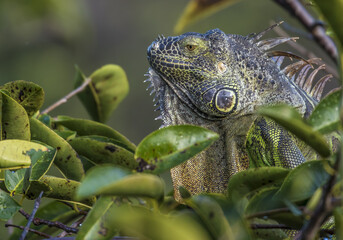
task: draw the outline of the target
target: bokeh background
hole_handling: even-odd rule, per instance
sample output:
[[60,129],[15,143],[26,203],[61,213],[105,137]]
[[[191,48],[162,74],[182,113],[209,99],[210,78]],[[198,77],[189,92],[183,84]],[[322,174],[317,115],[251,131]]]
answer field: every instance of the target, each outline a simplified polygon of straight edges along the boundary
[[[149,66],[146,57],[146,49],[160,33],[166,36],[174,35],[173,29],[187,4],[188,0],[103,0],[99,1],[85,0],[0,0],[0,85],[10,81],[21,79],[34,82],[44,88],[46,96],[44,109],[71,91],[74,86],[75,65],[79,66],[86,75],[90,75],[93,71],[106,64],[119,64],[126,72],[130,86],[130,91],[128,95],[119,106],[107,124],[120,132],[137,145],[146,135],[159,128],[162,123],[153,119],[159,115],[153,109],[152,97],[145,91],[147,84],[142,82]],[[335,65],[326,56],[324,52],[308,37],[302,26],[283,9],[270,0],[242,0],[237,3],[195,23],[184,30],[186,31],[205,32],[214,28],[219,28],[225,32],[246,35],[253,32],[259,32],[271,25],[271,21],[285,21],[284,26],[291,36],[300,36],[299,43],[320,57],[329,65]],[[75,97],[55,110],[50,115],[66,115],[82,118],[90,118],[78,99]],[[0,227],[0,239],[6,230],[1,222]],[[283,49],[294,52],[289,46],[285,45]],[[278,36],[272,31],[268,36]],[[333,80],[333,85],[337,84],[337,80]],[[170,182],[166,173],[166,180]]]

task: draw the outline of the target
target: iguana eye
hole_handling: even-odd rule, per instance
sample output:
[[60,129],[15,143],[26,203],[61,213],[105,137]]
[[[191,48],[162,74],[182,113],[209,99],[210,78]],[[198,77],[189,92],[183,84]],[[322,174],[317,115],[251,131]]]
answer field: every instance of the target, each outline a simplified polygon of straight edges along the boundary
[[194,51],[198,46],[197,45],[187,44],[186,47],[187,50],[190,51]]
[[236,96],[234,91],[227,89],[223,89],[219,91],[218,92],[216,96],[215,101],[216,108],[220,111],[224,113],[228,113],[232,111],[236,104]]

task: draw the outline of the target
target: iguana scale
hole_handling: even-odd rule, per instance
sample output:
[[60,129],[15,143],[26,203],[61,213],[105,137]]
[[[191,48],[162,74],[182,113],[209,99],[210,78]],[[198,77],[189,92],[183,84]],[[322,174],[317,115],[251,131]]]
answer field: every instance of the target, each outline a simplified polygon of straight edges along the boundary
[[190,160],[176,167],[171,170],[176,199],[181,200],[177,187],[182,186],[193,194],[204,192],[225,192],[230,176],[249,167],[249,165],[262,166],[268,165],[292,168],[309,159],[315,158],[316,154],[301,141],[271,120],[266,118],[257,116],[255,112],[261,106],[283,103],[293,106],[306,118],[311,113],[322,93],[325,83],[332,76],[326,75],[312,87],[313,78],[323,66],[310,71],[316,60],[300,60],[281,69],[281,64],[285,56],[295,57],[294,55],[278,51],[270,51],[270,49],[282,43],[295,40],[295,38],[276,38],[264,40],[259,40],[265,32],[276,26],[275,25],[260,33],[246,36],[227,34],[218,29],[211,30],[204,34],[194,33],[187,33],[174,37],[159,37],[149,46],[147,55],[150,67],[147,75],[155,93],[156,103],[161,113],[160,117],[163,121],[163,126],[186,124],[199,125],[219,133],[220,137],[213,145]]

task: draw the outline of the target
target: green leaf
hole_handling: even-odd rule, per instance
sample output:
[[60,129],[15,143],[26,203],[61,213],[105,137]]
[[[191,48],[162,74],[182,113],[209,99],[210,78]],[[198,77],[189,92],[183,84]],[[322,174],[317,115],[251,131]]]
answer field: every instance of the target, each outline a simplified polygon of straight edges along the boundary
[[234,3],[240,1],[238,0],[191,0],[188,4],[178,21],[174,29],[175,34],[180,34],[184,29],[185,27],[198,20],[202,18],[212,14]]
[[124,136],[115,130],[108,126],[104,124],[98,122],[85,119],[80,119],[72,118],[64,116],[60,116],[55,121],[58,125],[62,125],[66,127],[71,130],[76,131],[79,136],[95,135],[107,137],[112,139],[116,141],[116,145],[120,146],[132,152],[134,152],[137,147]]
[[[77,234],[76,240],[91,239],[100,239],[105,236],[102,235],[103,231],[98,231],[102,228],[101,225],[102,219],[101,219],[114,202],[114,201],[113,197],[103,196],[101,196],[96,202],[93,206],[90,212],[88,213],[86,218]],[[113,235],[112,231],[116,233],[116,230],[113,231],[113,228],[109,228],[111,229],[107,229],[111,232],[106,231],[106,235]]]
[[77,198],[80,199],[91,196],[100,194],[122,196],[140,196],[154,198],[158,200],[162,199],[164,194],[164,183],[161,178],[154,175],[148,174],[139,174],[141,173],[131,174],[126,170],[108,165],[110,166],[97,166],[88,171],[85,177],[77,191]]
[[84,175],[84,171],[82,163],[80,159],[74,149],[62,138],[52,130],[40,121],[36,119],[32,118],[30,120],[30,124],[32,139],[38,141],[43,142],[57,149],[57,153],[54,162],[55,164],[67,178],[74,180],[80,180]]
[[[129,91],[129,87],[126,75],[124,71],[120,66],[111,64],[112,65],[106,65],[92,73],[90,77],[92,79],[86,90],[78,94],[79,98],[84,105],[91,116],[94,120],[102,122],[106,122],[112,113],[118,105],[125,97]],[[75,86],[77,87],[81,85],[85,80],[85,78],[78,68],[77,72],[76,82]]]
[[319,153],[322,157],[326,157],[330,156],[330,149],[323,135],[316,131],[302,119],[301,115],[293,108],[287,105],[277,105],[275,106],[269,106],[263,107],[258,110],[258,113],[262,115],[270,118],[279,124],[302,140],[310,146]]
[[65,130],[54,130],[55,134],[56,133],[65,140],[68,141],[75,138],[76,137],[76,133],[75,131]]
[[6,140],[0,141],[0,169],[12,169],[12,170],[25,167],[26,168],[30,166],[31,162],[30,156],[26,153],[32,149],[46,151],[50,151],[50,149],[40,144],[32,142],[22,140],[18,140],[12,139],[14,140]]
[[277,186],[281,186],[284,179],[291,170],[279,167],[262,167],[260,168],[254,168],[239,172],[233,175],[229,180],[228,185],[228,189],[227,194],[229,199],[233,201],[237,201],[242,198],[247,196],[250,197],[254,194],[259,190],[266,187]]
[[37,181],[49,170],[54,159],[56,155],[56,149],[55,149],[51,147],[46,147],[49,148],[45,151],[39,150],[37,151],[33,149],[27,152],[27,155],[29,155],[31,159],[31,166],[30,181]]
[[190,206],[199,216],[205,224],[208,229],[211,233],[214,239],[234,239],[232,231],[228,222],[224,215],[223,211],[218,203],[209,196],[201,195],[196,195],[191,198],[185,200],[186,205]]
[[88,207],[93,205],[95,198],[87,198],[80,202],[75,198],[76,190],[80,186],[80,182],[68,179],[62,178],[46,175],[45,175],[38,181],[32,181],[30,187],[27,192],[27,196],[29,199],[33,199],[37,197],[41,191],[45,191],[44,192],[43,196],[49,198],[57,199],[79,204]]
[[310,116],[308,120],[309,124],[313,127],[313,129],[320,132],[324,134],[330,133],[338,129],[340,125],[339,109],[341,94],[341,92],[339,91],[333,93],[321,100],[314,110]]
[[248,204],[244,212],[248,215],[255,213],[262,212],[269,210],[286,207],[283,201],[283,200],[279,198],[275,199],[274,198],[275,193],[278,191],[279,187],[267,187],[262,189],[250,199]]
[[11,198],[9,194],[0,189],[0,220],[5,221],[6,221],[12,218],[13,216],[21,207],[16,201]]
[[135,161],[133,153],[123,148],[112,143],[110,139],[105,137],[97,136],[83,136],[81,137],[77,137],[69,141],[70,145],[74,148],[77,153],[86,157],[93,162],[97,164],[109,163],[117,165],[131,169],[135,169],[139,164]]
[[318,160],[316,161],[309,161],[304,163],[300,165],[289,173],[289,174],[275,196],[275,198],[295,202],[308,199],[313,195],[315,191],[326,183],[330,176],[326,170],[326,168],[330,169],[331,167],[328,161],[324,160],[320,161]]
[[29,117],[33,116],[40,108],[43,105],[44,101],[44,92],[42,88],[34,83],[21,80],[16,81],[10,82],[2,86],[1,89],[3,89],[7,90],[10,95],[11,99],[12,98],[20,104],[26,111]]
[[[155,213],[146,208],[135,206],[113,204],[105,215],[104,214],[103,222],[100,226],[111,226],[112,228],[119,229],[123,236],[134,236],[139,239],[160,240],[160,239],[167,240],[186,239],[193,240],[208,240],[212,239],[202,225],[190,218],[183,218],[163,215],[161,214]],[[108,235],[106,239],[112,239],[113,236]],[[100,229],[106,231],[106,227]]]
[[171,126],[160,129],[152,133],[142,140],[137,147],[135,155],[135,159],[139,162],[139,167],[138,171],[150,171],[156,174],[161,173],[174,167],[189,159],[210,145],[216,140],[218,139],[218,134],[204,128],[198,126],[184,125],[179,125],[177,126]]
[[30,140],[30,127],[28,115],[23,107],[13,99],[3,92],[5,91],[0,89],[1,115],[0,113],[1,121],[1,139],[13,139]]
[[25,193],[27,186],[28,188],[29,182],[29,171],[26,170],[28,169],[20,169],[15,171],[5,170],[5,185],[8,191],[10,192],[11,196],[13,196],[17,193],[21,194]]

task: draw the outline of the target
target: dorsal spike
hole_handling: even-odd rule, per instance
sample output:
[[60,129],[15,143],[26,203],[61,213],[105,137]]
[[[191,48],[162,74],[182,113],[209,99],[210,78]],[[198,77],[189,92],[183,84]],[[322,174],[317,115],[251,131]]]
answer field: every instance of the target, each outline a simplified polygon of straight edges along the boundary
[[308,72],[312,67],[312,66],[308,64],[309,65],[304,66],[299,73],[296,79],[295,80],[296,84],[302,88],[303,88],[304,82],[305,84],[306,77],[308,73]]
[[343,89],[341,87],[337,87],[333,89],[328,92],[323,98],[324,98],[333,93],[337,91],[341,91]]
[[259,33],[252,34],[251,36],[247,36],[249,37],[251,41],[255,41],[259,40],[262,36],[274,28],[278,26],[283,23],[283,21],[279,21],[281,22],[276,23]]
[[317,74],[321,69],[325,69],[325,65],[324,64],[318,67],[319,68],[314,69],[306,80],[303,87],[303,90],[307,92],[308,93],[310,93],[311,88],[313,84],[314,79]]
[[283,62],[285,57],[283,56],[275,56],[277,57],[272,57],[272,59],[279,68],[281,68],[281,66]]
[[318,100],[320,100],[325,86],[326,86],[326,84],[333,76],[332,74],[328,74],[324,76],[315,84],[311,91],[311,95]]
[[291,59],[296,59],[301,60],[309,64],[311,63],[309,62],[303,58],[299,56],[289,52],[281,51],[269,51],[271,52],[267,52],[267,54],[269,57],[282,56],[289,57]]
[[302,61],[298,61],[292,64],[290,64],[283,69],[282,70],[287,76],[291,78],[293,76],[301,69],[306,65],[310,65],[307,63]]
[[268,49],[274,48],[274,47],[289,41],[293,41],[294,42],[298,39],[300,38],[296,37],[277,37],[279,38],[274,38],[270,39],[262,40],[256,43],[259,48],[263,51],[270,50]]

